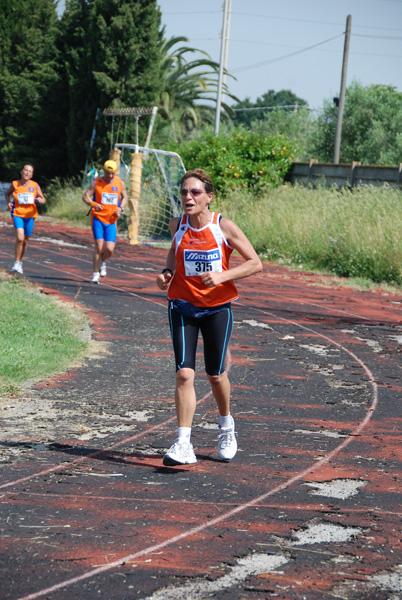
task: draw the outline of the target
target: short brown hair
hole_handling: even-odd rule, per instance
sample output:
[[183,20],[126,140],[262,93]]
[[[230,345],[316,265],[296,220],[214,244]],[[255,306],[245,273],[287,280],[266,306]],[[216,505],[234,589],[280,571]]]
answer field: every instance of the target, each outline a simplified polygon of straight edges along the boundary
[[188,179],[192,177],[199,179],[203,183],[205,187],[205,192],[209,194],[214,192],[214,188],[212,180],[208,173],[207,173],[202,169],[194,169],[186,172],[182,178],[180,184],[182,185]]

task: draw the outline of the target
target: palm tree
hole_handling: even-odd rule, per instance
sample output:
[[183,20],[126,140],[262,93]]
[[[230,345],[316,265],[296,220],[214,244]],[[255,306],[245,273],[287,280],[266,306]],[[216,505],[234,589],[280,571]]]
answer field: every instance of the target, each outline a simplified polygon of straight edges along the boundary
[[[171,120],[173,136],[177,139],[179,134],[184,135],[195,128],[202,122],[213,123],[218,82],[219,64],[212,60],[206,52],[186,46],[175,47],[180,43],[188,43],[187,37],[179,36],[163,41],[162,50],[163,55],[162,70],[164,81],[163,91],[161,95],[159,113],[163,119]],[[188,61],[186,56],[191,53],[200,53],[203,57]],[[229,116],[232,112],[228,105],[222,104],[223,111]],[[225,94],[234,100],[239,101],[236,97],[230,94],[226,85],[223,90]]]

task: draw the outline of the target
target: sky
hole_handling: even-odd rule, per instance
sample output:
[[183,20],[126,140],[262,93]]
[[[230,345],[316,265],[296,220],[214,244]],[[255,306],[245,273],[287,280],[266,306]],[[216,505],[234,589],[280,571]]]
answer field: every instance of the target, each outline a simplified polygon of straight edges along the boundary
[[[231,7],[227,69],[236,79],[228,78],[229,91],[241,100],[249,98],[253,101],[271,89],[277,92],[283,89],[290,90],[299,97],[307,101],[310,108],[317,109],[322,108],[324,100],[339,96],[347,16],[351,14],[351,33],[347,72],[347,86],[355,80],[366,86],[373,84],[391,85],[402,92],[402,0],[292,0],[280,3],[269,0],[232,0]],[[184,36],[188,38],[188,45],[208,53],[218,63],[220,59],[224,0],[158,0],[166,37]]]

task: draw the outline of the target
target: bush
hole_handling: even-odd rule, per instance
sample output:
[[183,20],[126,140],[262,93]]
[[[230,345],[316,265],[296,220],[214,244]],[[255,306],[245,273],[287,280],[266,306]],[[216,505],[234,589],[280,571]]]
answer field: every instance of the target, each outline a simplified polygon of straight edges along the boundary
[[202,168],[209,173],[212,178],[216,190],[221,193],[230,192],[236,189],[248,189],[256,191],[265,186],[276,186],[282,183],[285,176],[290,167],[296,152],[295,144],[282,135],[266,136],[239,127],[228,133],[222,133],[215,137],[212,132],[204,135],[201,139],[192,140],[172,149],[181,155],[186,169]]

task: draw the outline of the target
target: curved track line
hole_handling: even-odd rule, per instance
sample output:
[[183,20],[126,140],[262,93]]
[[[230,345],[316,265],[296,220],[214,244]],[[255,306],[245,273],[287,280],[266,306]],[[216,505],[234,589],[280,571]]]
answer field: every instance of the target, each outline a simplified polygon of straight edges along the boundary
[[[292,302],[302,305],[312,306],[324,309],[333,311],[339,313],[344,316],[348,315],[356,317],[360,319],[370,321],[371,319],[360,314],[355,312],[347,311],[338,309],[332,305],[320,304],[310,301],[306,302],[297,298],[292,298]],[[283,286],[289,288],[298,289],[298,285],[289,281],[285,278],[280,280]],[[322,288],[330,292],[331,294],[334,290],[322,283]],[[372,303],[379,307],[379,303],[380,304],[375,296],[371,298]],[[276,298],[282,298],[282,295],[270,291],[271,295]],[[396,307],[391,309],[397,313],[400,309]],[[266,280],[271,281],[268,273],[262,273],[267,275]],[[276,282],[278,281],[278,277],[272,277],[272,280]],[[307,287],[313,287],[314,283]],[[308,284],[308,282],[304,282],[300,282],[303,283]],[[318,285],[314,288],[317,289]]]
[[[338,313],[343,316],[353,316],[365,321],[370,321],[370,318],[356,312],[352,312],[349,310],[342,310],[338,309],[332,305],[320,304],[313,302],[305,302],[301,300],[292,298],[292,301],[300,305],[312,306],[326,310],[331,310]],[[115,267],[114,268],[112,263],[108,268],[112,271],[114,270],[120,273],[122,272],[137,276],[146,279],[150,278],[150,275],[136,272],[134,273],[128,270]],[[278,277],[270,277],[269,273],[263,270],[257,279],[261,279],[266,282],[270,282],[271,280],[278,281]],[[281,278],[282,285],[290,288],[297,289],[298,285],[290,281],[285,278]],[[72,258],[78,261],[84,262],[88,264],[92,264],[91,261],[83,259],[80,257],[73,256]],[[270,293],[273,297],[279,298],[283,297],[279,294],[275,294],[271,290]],[[47,249],[48,253],[59,255],[55,250]],[[331,292],[334,290],[325,286],[323,288]],[[155,266],[155,270],[158,271],[158,266]],[[43,239],[41,243],[47,243]],[[301,282],[307,284],[309,282]],[[399,309],[395,308],[395,312]],[[374,297],[372,301],[376,300]]]
[[[157,430],[174,421],[176,417],[173,416],[167,420],[144,431],[128,437],[104,449],[95,452],[87,456],[78,458],[68,462],[56,465],[16,480],[0,485],[0,489],[6,489],[13,486],[33,479],[40,476],[45,475],[65,469],[127,444],[146,435],[152,431]],[[318,333],[313,330],[294,321],[277,315],[269,311],[248,305],[248,306],[238,301],[237,305],[279,319],[286,323],[290,323],[325,339],[330,343],[339,347],[354,357],[357,362],[365,369],[364,363],[353,353],[334,340],[323,334]],[[111,284],[102,284],[106,287],[126,293],[137,298],[151,302],[159,306],[165,307],[165,303],[146,298],[138,294]],[[211,397],[211,392],[209,392],[197,402],[197,406],[203,403]],[[231,354],[229,349],[228,356],[228,372],[230,371],[231,363]],[[77,276],[67,271],[63,270],[63,272],[71,276]],[[60,272],[60,269],[50,266],[51,269]]]
[[[110,446],[74,460],[56,465],[43,470],[5,484],[0,485],[0,489],[4,489],[33,479],[40,476],[49,474],[76,465],[89,459],[95,458],[100,455],[130,443],[135,440],[145,436],[151,432],[162,428],[168,424],[176,420],[176,414],[162,423],[155,425],[143,431],[128,437]],[[211,397],[212,393],[211,391],[205,394],[201,399],[197,401],[197,406],[203,403]],[[230,370],[231,360],[230,358],[230,365],[228,365],[228,371]]]
[[[369,321],[370,319],[357,313],[348,311],[342,311],[332,306],[327,306],[323,304],[319,304],[312,302],[304,302],[301,300],[297,300],[293,299],[293,302],[302,305],[312,306],[326,310],[332,310],[339,313],[343,316],[350,316],[357,317],[360,319]],[[107,268],[112,271],[114,270],[120,273],[123,272],[133,275],[133,272],[128,270],[111,266]],[[151,279],[150,275],[135,272],[134,275],[147,280]],[[90,264],[93,264],[89,261],[78,257],[73,256],[72,259]],[[54,250],[48,249],[47,252],[59,256],[59,253]],[[270,279],[268,274],[263,272],[262,275],[265,275],[264,280],[269,282]],[[286,285],[290,287],[297,288],[296,285],[286,281]],[[275,297],[281,297],[281,295],[270,292]],[[87,279],[83,279],[82,282],[87,282]],[[76,274],[68,273],[72,275],[76,277]],[[109,284],[103,283],[101,285],[107,285]],[[134,292],[133,295],[137,295]]]

